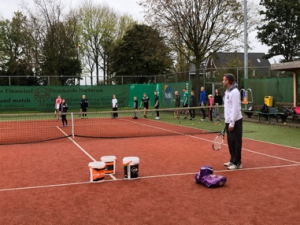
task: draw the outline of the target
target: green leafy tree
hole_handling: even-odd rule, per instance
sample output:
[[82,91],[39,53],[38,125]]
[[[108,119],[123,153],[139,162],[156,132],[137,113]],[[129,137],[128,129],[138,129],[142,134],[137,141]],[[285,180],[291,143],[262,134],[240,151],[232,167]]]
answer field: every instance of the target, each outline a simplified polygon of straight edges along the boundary
[[146,25],[139,25],[135,24],[132,29],[127,31],[121,43],[115,46],[113,53],[112,71],[114,72],[116,83],[122,83],[122,76],[127,77],[123,79],[123,83],[148,83],[154,81],[154,75],[162,75],[169,72],[172,65],[172,60],[170,56],[170,49],[166,45],[163,38],[160,36],[158,31]]
[[[26,17],[20,12],[16,12],[11,20],[0,21],[0,74],[2,75],[11,76],[10,83],[8,82],[8,78],[1,79],[3,85],[32,85],[37,84],[37,79],[33,77],[32,54],[31,49],[33,43],[26,25],[28,21]],[[23,76],[26,75],[29,77],[17,77],[19,76]]]
[[271,47],[268,52],[267,58],[270,58],[274,56],[282,55],[284,57],[284,61],[293,61],[299,59],[300,47],[300,5],[300,0],[264,0],[259,3],[266,9],[260,11],[260,13],[263,17],[263,25],[258,27],[258,39],[263,43]]
[[[34,45],[33,49],[34,53],[34,60],[35,70],[37,74],[41,79],[41,84],[49,84],[47,77],[50,77],[50,85],[67,85],[74,84],[76,78],[80,79],[81,73],[81,65],[78,53],[78,32],[79,24],[78,15],[74,12],[70,11],[67,13],[64,12],[62,4],[60,0],[34,0],[34,10],[25,7],[30,18],[29,26],[31,31],[31,37],[34,41]],[[73,78],[67,78],[67,76],[71,76]]]
[[[81,64],[78,56],[77,43],[75,43],[75,34],[74,21],[70,21],[62,22],[55,23],[51,25],[45,39],[42,51],[43,58],[42,71],[43,75],[55,75],[55,80],[59,82],[55,84],[66,85],[75,84],[75,78],[80,78],[81,70]],[[74,78],[69,78],[70,75]]]

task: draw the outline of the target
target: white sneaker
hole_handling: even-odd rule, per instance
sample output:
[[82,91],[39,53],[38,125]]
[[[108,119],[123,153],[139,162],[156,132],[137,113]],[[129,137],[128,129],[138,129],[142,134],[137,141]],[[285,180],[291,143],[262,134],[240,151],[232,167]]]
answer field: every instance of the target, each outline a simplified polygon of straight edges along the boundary
[[206,120],[204,119],[199,119],[203,122]]
[[228,167],[229,170],[234,170],[238,169],[236,165],[233,164]]
[[228,167],[232,165],[234,165],[230,162],[226,162],[228,163],[224,163],[223,165]]
[[159,117],[154,118],[157,120],[158,120],[161,118]]
[[238,166],[237,166],[233,164],[227,168],[230,170],[242,169],[242,164],[241,164]]

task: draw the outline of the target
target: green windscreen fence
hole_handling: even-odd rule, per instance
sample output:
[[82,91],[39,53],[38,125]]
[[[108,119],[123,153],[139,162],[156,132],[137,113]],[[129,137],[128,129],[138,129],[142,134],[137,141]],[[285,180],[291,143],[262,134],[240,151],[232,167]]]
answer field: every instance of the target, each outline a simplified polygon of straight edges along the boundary
[[165,108],[173,108],[175,104],[175,91],[178,91],[183,98],[183,94],[182,90],[184,87],[191,91],[191,84],[188,82],[183,82],[179,83],[170,83],[148,84],[131,84],[129,90],[130,88],[129,95],[130,95],[129,99],[129,107],[133,107],[133,99],[136,95],[139,103],[139,105],[143,97],[143,93],[146,93],[150,100],[150,105],[154,107],[154,91],[157,91],[159,96],[160,106],[160,107]]
[[155,89],[155,85],[153,84],[131,84],[129,88],[129,107],[133,107],[133,98],[137,96],[138,104],[140,104],[142,97],[143,99],[143,94],[146,93],[150,100],[150,105],[153,105],[153,98]]
[[173,107],[174,93],[177,89],[182,96],[182,87],[187,87],[190,93],[191,84],[187,82],[188,83],[147,84],[118,85],[106,86],[32,86],[28,87],[20,86],[0,86],[0,111],[20,111],[25,110],[50,111],[54,110],[55,104],[55,100],[59,94],[60,96],[66,100],[70,110],[75,111],[80,109],[80,102],[83,94],[85,95],[89,102],[89,108],[101,109],[106,108],[110,108],[111,106],[112,95],[116,95],[118,100],[118,105],[120,108],[129,107],[133,107],[133,97],[137,96],[139,102],[141,101],[144,91],[149,97],[153,107],[154,91],[158,91],[161,105],[161,107]]
[[[259,105],[265,104],[264,103],[264,98],[267,96],[272,96],[273,98],[273,104],[277,102],[293,103],[293,78],[287,77],[289,78],[280,78],[258,79],[249,79],[244,81],[245,89],[246,89],[250,88],[252,91],[254,104]],[[300,82],[300,77],[298,80],[299,84]],[[298,89],[299,91],[299,86]]]
[[183,98],[183,93],[182,89],[185,88],[188,90],[188,91],[190,95],[192,85],[188,82],[184,82],[184,83],[162,83],[160,88],[161,92],[160,93],[160,97],[161,107],[166,108],[174,108],[175,104],[175,91],[178,91],[181,97],[182,100]]

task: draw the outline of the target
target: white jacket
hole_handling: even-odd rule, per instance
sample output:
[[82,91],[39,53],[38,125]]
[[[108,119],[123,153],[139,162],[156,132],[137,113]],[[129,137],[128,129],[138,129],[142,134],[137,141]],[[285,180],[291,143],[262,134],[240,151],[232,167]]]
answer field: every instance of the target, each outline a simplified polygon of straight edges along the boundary
[[229,123],[230,128],[231,127],[234,127],[236,121],[241,119],[242,118],[241,107],[241,98],[240,93],[238,89],[234,87],[230,87],[232,88],[227,89],[225,93],[224,106],[224,111],[225,123]]
[[117,108],[118,106],[117,107],[118,102],[117,99],[112,99],[112,108]]

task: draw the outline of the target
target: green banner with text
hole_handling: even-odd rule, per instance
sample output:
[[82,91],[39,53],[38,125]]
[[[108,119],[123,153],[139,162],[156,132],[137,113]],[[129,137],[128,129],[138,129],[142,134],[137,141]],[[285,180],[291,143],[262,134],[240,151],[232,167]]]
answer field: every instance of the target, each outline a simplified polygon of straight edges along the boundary
[[80,109],[80,104],[82,95],[85,95],[89,102],[89,108],[111,108],[111,103],[112,95],[116,95],[118,99],[118,103],[119,107],[128,107],[129,85],[116,85],[114,86],[66,86],[62,87],[52,86],[32,86],[28,87],[14,86],[4,86],[0,87],[0,108],[2,111],[25,110],[50,111],[54,110],[55,104],[55,100],[59,94],[63,98],[65,98],[70,110],[76,111]]
[[7,111],[13,112],[14,111],[28,111],[26,110],[51,112],[55,107],[55,100],[58,95],[66,99],[70,111],[79,111],[82,95],[86,95],[86,99],[88,99],[89,104],[89,108],[99,109],[100,110],[106,108],[111,108],[112,96],[115,94],[118,100],[118,105],[120,108],[129,107],[133,107],[133,97],[137,96],[139,103],[141,100],[144,92],[146,92],[150,99],[151,105],[153,107],[154,91],[158,91],[160,102],[160,107],[166,108],[170,108],[174,107],[174,101],[175,97],[174,92],[177,91],[183,96],[182,89],[184,86],[190,91],[191,84],[188,81],[183,83],[148,84],[117,85],[105,86],[65,86],[61,87],[55,86],[30,86],[26,87],[22,86],[0,86],[0,109],[2,112]]

